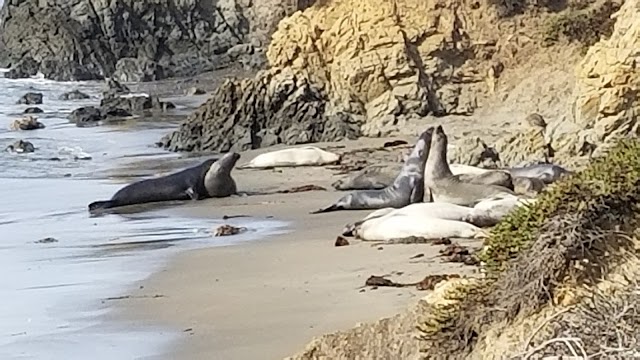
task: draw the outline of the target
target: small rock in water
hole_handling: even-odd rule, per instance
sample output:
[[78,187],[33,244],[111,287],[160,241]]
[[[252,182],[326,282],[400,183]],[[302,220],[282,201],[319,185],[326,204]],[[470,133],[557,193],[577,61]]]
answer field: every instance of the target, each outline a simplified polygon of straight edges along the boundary
[[25,104],[27,105],[42,104],[43,100],[43,94],[41,93],[29,92],[25,94],[18,100],[17,104]]
[[43,239],[35,241],[35,243],[54,243],[58,242],[58,240],[52,237],[48,237]]
[[38,107],[29,107],[25,109],[23,113],[26,114],[30,114],[41,113],[45,112],[40,108]]
[[61,100],[75,100],[88,99],[91,97],[90,96],[78,90],[72,90],[74,91],[67,92],[61,95],[58,99]]
[[191,87],[186,91],[186,95],[190,96],[197,95],[201,95],[206,94],[206,90],[205,92],[203,89],[196,87]]
[[22,140],[18,140],[6,148],[6,151],[14,153],[30,153],[34,152],[35,148],[33,144],[30,142]]
[[45,125],[37,120],[37,118],[29,115],[25,117],[14,121],[10,124],[9,129],[14,131],[21,130],[32,130],[41,129],[45,128]]
[[242,227],[236,227],[229,225],[222,225],[216,229],[214,236],[224,236],[235,235],[239,233],[247,230],[246,228]]

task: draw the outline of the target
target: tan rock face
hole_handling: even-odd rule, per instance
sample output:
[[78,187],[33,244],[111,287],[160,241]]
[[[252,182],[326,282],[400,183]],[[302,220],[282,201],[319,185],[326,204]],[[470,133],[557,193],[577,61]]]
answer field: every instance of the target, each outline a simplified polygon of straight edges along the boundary
[[640,91],[640,29],[640,1],[626,1],[621,8],[614,16],[616,20],[613,33],[609,39],[601,41],[590,48],[585,57],[576,70],[578,80],[572,120],[580,126],[586,129],[593,129],[597,141],[605,143],[618,137],[630,133],[638,134],[638,115],[640,111],[639,91]]
[[487,89],[485,77],[461,67],[451,74],[452,61],[460,61],[459,53],[469,50],[470,44],[462,40],[467,36],[461,8],[453,1],[390,1],[384,0],[362,1],[352,0],[347,1],[327,1],[325,6],[316,6],[295,14],[281,22],[273,37],[267,56],[271,66],[277,68],[287,67],[310,74],[325,87],[336,104],[348,111],[366,116],[367,125],[363,126],[364,135],[377,136],[385,125],[397,125],[398,115],[413,116],[423,116],[429,113],[471,113],[477,105],[473,96],[467,96],[459,85],[436,86],[440,81],[444,84],[456,81],[471,83],[477,82]]

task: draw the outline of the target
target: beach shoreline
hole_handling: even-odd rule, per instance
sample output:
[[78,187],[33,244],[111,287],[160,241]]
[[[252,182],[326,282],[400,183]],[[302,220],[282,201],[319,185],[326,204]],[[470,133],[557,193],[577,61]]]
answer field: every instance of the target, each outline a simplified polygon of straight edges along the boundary
[[[170,345],[164,355],[147,359],[280,359],[300,351],[313,337],[393,315],[413,304],[428,293],[414,288],[364,288],[365,280],[372,275],[388,275],[391,280],[408,283],[421,281],[426,275],[453,273],[470,275],[475,268],[458,264],[441,262],[437,253],[443,246],[421,245],[377,245],[351,240],[350,246],[336,247],[334,243],[343,226],[364,217],[370,211],[343,211],[312,215],[308,212],[326,205],[346,193],[332,190],[331,183],[338,178],[328,167],[299,167],[270,170],[233,170],[240,191],[275,191],[306,185],[318,185],[328,190],[283,194],[270,194],[207,200],[183,205],[174,210],[182,214],[219,219],[226,215],[245,215],[287,222],[290,226],[287,232],[247,243],[193,250],[179,254],[158,272],[134,286],[130,299],[125,299],[116,306],[114,318],[143,325],[166,326],[183,334],[178,342]],[[378,138],[341,142],[344,151],[356,148],[379,147],[388,139]],[[245,152],[239,163],[247,162],[257,154],[275,149],[270,148]],[[328,143],[317,146],[338,145]]]

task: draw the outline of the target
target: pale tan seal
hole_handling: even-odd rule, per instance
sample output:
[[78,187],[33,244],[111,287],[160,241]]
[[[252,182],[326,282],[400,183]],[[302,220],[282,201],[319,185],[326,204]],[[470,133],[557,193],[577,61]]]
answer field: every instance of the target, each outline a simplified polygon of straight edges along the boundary
[[464,182],[454,176],[449,167],[447,156],[447,151],[448,139],[442,127],[438,126],[434,131],[431,143],[431,150],[426,163],[425,172],[425,186],[430,189],[432,200],[435,202],[445,202],[465,206],[472,206],[485,199],[503,196],[516,196],[513,191],[505,187],[494,185],[489,185],[470,183]]

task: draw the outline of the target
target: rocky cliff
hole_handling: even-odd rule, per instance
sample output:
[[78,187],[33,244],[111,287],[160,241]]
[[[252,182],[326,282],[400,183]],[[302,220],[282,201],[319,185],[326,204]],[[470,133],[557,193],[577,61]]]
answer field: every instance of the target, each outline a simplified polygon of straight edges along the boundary
[[261,66],[264,62],[263,49],[280,18],[306,5],[303,1],[267,0],[256,2],[249,0],[187,0],[183,1],[165,0],[69,0],[53,1],[31,0],[12,0],[5,2],[0,13],[0,32],[12,69],[6,76],[13,77],[31,76],[40,71],[48,78],[58,80],[75,80],[98,79],[112,76],[121,81],[148,81],[174,76],[186,76],[243,62],[248,66]]
[[[222,117],[217,115],[220,104],[216,95],[176,131],[161,140],[160,145],[175,151],[225,151],[230,147],[216,145],[230,141],[232,149],[241,150],[279,143],[293,144],[311,141],[417,132],[425,125],[445,116],[464,118],[466,123],[459,132],[472,133],[478,138],[470,143],[482,142],[498,151],[503,165],[544,160],[543,155],[553,154],[559,162],[567,162],[577,156],[588,157],[592,151],[584,151],[607,142],[605,138],[591,139],[588,121],[570,121],[572,102],[584,89],[582,73],[575,73],[576,64],[583,58],[584,52],[602,36],[610,36],[614,21],[609,16],[619,8],[619,2],[603,0],[574,0],[561,4],[525,2],[473,2],[453,0],[341,1],[324,0],[281,20],[266,53],[270,68],[251,80],[230,80],[236,84],[251,82],[251,91],[240,98],[231,100],[235,109],[242,108],[244,113],[264,112],[284,122],[282,128],[272,128],[260,119],[247,120],[244,114],[234,110]],[[309,88],[319,96],[314,100],[316,111],[283,118],[278,109],[282,104],[303,101]],[[544,132],[529,132],[510,125],[512,118],[524,117],[533,112],[541,112],[549,124]],[[315,128],[327,123],[330,128],[338,128],[333,139],[327,134],[320,136]],[[269,133],[269,142],[258,141],[260,133]],[[334,114],[338,114],[346,124],[336,124]],[[539,139],[523,138],[534,133]],[[299,124],[289,130],[288,123]]]

